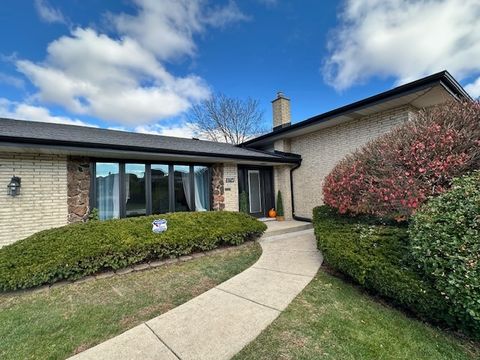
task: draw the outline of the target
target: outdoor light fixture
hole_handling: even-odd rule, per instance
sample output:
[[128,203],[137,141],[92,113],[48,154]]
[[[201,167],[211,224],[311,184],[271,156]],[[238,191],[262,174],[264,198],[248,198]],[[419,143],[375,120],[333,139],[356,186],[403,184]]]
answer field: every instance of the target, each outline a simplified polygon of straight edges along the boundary
[[13,176],[10,181],[10,182],[7,186],[8,192],[7,190],[7,194],[13,196],[13,197],[19,195],[20,193],[21,182],[21,178],[19,177]]

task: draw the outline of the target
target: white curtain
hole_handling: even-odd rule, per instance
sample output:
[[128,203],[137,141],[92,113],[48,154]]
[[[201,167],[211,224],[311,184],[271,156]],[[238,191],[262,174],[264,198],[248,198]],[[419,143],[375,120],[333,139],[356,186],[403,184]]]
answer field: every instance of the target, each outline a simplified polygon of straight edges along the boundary
[[207,168],[203,169],[198,170],[200,171],[195,171],[194,177],[195,189],[195,211],[207,211],[208,203],[209,199],[208,198],[208,188],[207,190],[208,182],[208,169]]
[[190,210],[194,208],[193,207],[191,203],[191,193],[190,189],[189,172],[184,173],[183,171],[182,174],[182,180],[184,192],[188,206]]
[[99,217],[102,220],[119,217],[119,210],[120,206],[119,199],[119,174],[109,174],[108,176],[102,177],[97,178],[97,201],[98,205]]

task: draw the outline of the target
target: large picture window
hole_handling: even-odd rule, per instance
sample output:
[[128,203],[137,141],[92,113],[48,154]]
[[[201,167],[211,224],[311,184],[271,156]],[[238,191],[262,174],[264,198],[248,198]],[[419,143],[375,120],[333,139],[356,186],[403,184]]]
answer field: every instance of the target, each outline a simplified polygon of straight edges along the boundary
[[127,217],[132,216],[146,215],[146,194],[145,171],[145,164],[125,164],[125,185],[126,205],[125,209]]
[[96,175],[95,183],[96,187],[96,207],[98,210],[100,220],[103,220],[120,217],[120,203],[119,188],[120,184],[119,173],[119,163],[96,163],[95,171]]
[[152,214],[159,214],[169,212],[169,166],[167,165],[151,164],[151,180],[152,210]]
[[210,189],[210,167],[201,165],[163,164],[112,162],[95,162],[94,167],[95,175],[92,179],[92,199],[91,207],[98,209],[100,219],[103,220],[122,217],[128,217],[179,211],[210,211],[211,196]]
[[195,207],[195,211],[205,211],[210,210],[210,199],[209,192],[210,180],[209,171],[208,167],[204,166],[194,166],[194,171]]
[[191,188],[190,177],[190,166],[176,165],[174,167],[174,191],[175,207],[175,211],[188,211],[193,209]]

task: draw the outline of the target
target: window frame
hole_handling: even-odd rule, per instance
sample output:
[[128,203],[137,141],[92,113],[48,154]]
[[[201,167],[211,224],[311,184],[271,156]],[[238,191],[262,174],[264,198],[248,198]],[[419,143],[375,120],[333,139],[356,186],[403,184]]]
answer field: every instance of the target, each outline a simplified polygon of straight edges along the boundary
[[174,172],[174,165],[189,166],[189,173],[191,200],[194,209],[188,210],[194,212],[196,207],[195,202],[195,191],[194,166],[204,166],[208,168],[208,184],[207,189],[209,201],[209,209],[212,210],[212,191],[211,187],[212,175],[212,163],[194,163],[167,161],[157,160],[159,161],[141,161],[134,159],[116,159],[92,158],[90,162],[90,192],[89,201],[90,209],[97,208],[96,169],[96,164],[100,162],[105,163],[115,163],[119,164],[119,184],[120,218],[126,218],[126,202],[125,183],[126,179],[125,164],[145,164],[145,177],[146,215],[152,215],[152,207],[153,201],[152,197],[151,166],[155,164],[164,165],[168,166],[168,186],[169,212],[175,212]]

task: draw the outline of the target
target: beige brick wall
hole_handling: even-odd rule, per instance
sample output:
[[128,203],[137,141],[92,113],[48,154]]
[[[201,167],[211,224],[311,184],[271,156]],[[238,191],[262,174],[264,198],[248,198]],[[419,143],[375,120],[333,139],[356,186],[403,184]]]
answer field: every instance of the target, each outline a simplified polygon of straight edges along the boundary
[[291,189],[290,182],[290,172],[291,166],[284,165],[280,166],[274,166],[274,183],[275,205],[276,208],[277,195],[279,190],[281,191],[282,195],[284,214],[286,220],[292,219]]
[[407,106],[361,118],[339,125],[323,129],[319,131],[291,139],[291,152],[302,155],[302,166],[293,172],[295,211],[296,216],[311,218],[313,208],[323,203],[322,187],[324,179],[338,162],[345,156],[366,143],[405,121],[413,115],[413,108]]
[[[237,164],[230,164],[224,163],[224,175],[223,173],[224,180],[224,192],[225,210],[230,211],[239,211],[239,205],[238,182],[238,171]],[[227,182],[227,177],[229,180],[233,178],[233,182]]]
[[[32,154],[0,153],[0,247],[4,246],[26,237],[38,231],[67,224],[67,165],[66,158],[62,156]],[[13,175],[21,177],[21,194],[15,197],[7,195],[7,185]]]

